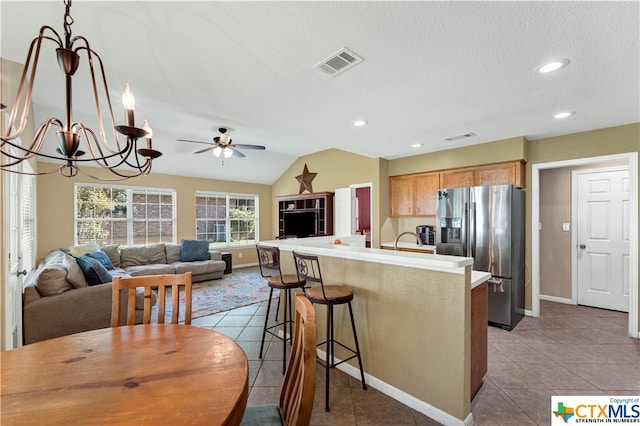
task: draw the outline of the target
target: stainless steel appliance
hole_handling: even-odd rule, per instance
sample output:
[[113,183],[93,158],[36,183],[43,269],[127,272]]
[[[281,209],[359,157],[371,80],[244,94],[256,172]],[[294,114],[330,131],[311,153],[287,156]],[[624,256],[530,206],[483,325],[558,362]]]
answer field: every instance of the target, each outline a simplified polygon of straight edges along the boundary
[[433,226],[427,225],[420,225],[416,227],[416,233],[420,239],[423,245],[435,245],[435,231],[433,230]]
[[437,192],[436,253],[469,257],[474,257],[473,269],[491,273],[492,277],[489,281],[489,322],[510,331],[522,319],[524,312],[524,286],[525,276],[524,257],[525,195],[523,191],[510,185],[495,185],[464,188],[442,189]]

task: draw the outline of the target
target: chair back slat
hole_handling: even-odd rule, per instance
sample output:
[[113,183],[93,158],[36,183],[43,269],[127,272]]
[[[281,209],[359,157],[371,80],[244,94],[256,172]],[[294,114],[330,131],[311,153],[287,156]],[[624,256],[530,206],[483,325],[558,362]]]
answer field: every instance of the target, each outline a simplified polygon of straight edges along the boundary
[[261,275],[266,278],[274,276],[281,275],[281,272],[279,258],[279,247],[274,247],[268,246],[256,245],[258,259],[260,267]]
[[314,255],[308,255],[293,251],[293,253],[297,274],[299,279],[304,279],[308,285],[310,283],[315,283],[321,286],[322,293],[324,298],[328,299],[326,295],[319,263],[318,257]]
[[172,274],[130,277],[114,277],[112,284],[112,303],[111,326],[115,327],[120,326],[120,317],[121,295],[126,294],[128,299],[126,305],[126,325],[135,325],[136,289],[143,288],[144,292],[142,323],[147,324],[151,323],[152,303],[152,296],[153,290],[157,290],[157,324],[164,324],[167,298],[165,293],[169,288],[171,292],[171,322],[175,324],[179,323],[180,303],[179,293],[181,288],[184,288],[185,299],[184,306],[185,317],[184,322],[187,326],[191,324],[192,306],[192,275],[190,271],[184,274]]
[[290,426],[309,425],[312,412],[315,393],[316,369],[316,334],[315,309],[303,293],[298,293],[295,300],[296,312],[294,341],[289,363],[280,397],[280,410],[284,426]]

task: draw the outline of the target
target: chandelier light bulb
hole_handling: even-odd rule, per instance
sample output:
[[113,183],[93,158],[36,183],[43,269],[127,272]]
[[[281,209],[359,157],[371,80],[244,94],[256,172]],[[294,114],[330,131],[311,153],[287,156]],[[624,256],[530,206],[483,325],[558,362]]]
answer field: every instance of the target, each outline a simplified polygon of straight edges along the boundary
[[135,108],[135,98],[128,84],[126,84],[123,91],[122,97],[122,101],[124,108],[130,110],[134,110]]
[[152,138],[153,134],[152,129],[149,124],[147,120],[145,120],[143,124],[142,129],[146,131],[147,133],[146,138]]

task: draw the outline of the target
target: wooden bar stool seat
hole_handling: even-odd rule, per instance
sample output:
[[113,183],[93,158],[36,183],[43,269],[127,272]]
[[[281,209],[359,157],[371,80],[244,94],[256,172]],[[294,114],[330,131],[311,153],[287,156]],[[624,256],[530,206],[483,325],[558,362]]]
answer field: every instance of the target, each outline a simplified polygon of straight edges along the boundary
[[[256,245],[258,259],[262,276],[267,279],[267,283],[270,288],[270,292],[260,349],[259,358],[262,359],[266,334],[268,333],[277,338],[282,339],[283,343],[283,376],[286,371],[286,343],[293,341],[293,329],[294,319],[292,315],[292,298],[291,291],[297,289],[303,289],[305,285],[305,281],[299,279],[297,275],[291,274],[282,274],[280,266],[280,249],[276,247]],[[280,290],[280,296],[284,295],[283,318],[283,322],[278,322],[278,309],[276,312],[274,325],[268,326],[268,322],[273,294],[274,289]],[[282,337],[277,333],[281,327]],[[289,328],[288,334],[287,327]]]
[[306,290],[307,298],[313,303],[321,304],[325,305],[330,304],[340,304],[349,303],[354,297],[354,293],[352,289],[345,286],[337,285],[330,285],[324,284],[324,295],[321,287],[311,287]]
[[[317,344],[317,346],[325,346],[326,351],[325,368],[325,411],[330,411],[329,398],[329,370],[354,358],[358,361],[363,389],[367,389],[357,336],[353,312],[351,303],[354,297],[354,291],[347,286],[334,284],[325,284],[323,281],[317,256],[302,254],[294,251],[293,254],[299,279],[306,282],[305,292],[308,300],[314,304],[319,304],[327,306],[326,329],[326,341]],[[335,339],[334,330],[334,306],[347,304],[350,318],[355,348],[351,348]],[[336,363],[335,356],[335,348],[336,344],[352,354]]]

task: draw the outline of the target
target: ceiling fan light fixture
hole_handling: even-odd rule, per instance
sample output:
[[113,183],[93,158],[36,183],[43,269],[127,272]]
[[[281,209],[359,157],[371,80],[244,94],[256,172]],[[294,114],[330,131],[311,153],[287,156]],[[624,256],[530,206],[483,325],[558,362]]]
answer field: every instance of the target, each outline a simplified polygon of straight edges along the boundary
[[226,158],[230,158],[233,154],[233,150],[231,148],[225,147],[223,151],[225,159]]
[[221,146],[216,146],[212,151],[214,156],[216,157],[220,157],[223,151],[223,148],[219,147]]

